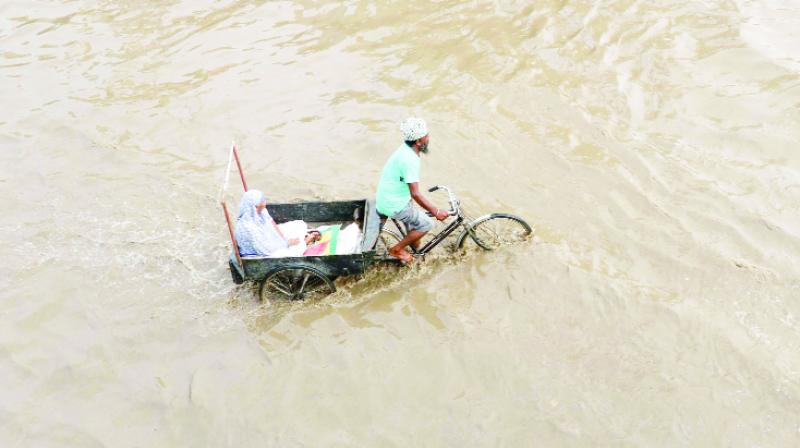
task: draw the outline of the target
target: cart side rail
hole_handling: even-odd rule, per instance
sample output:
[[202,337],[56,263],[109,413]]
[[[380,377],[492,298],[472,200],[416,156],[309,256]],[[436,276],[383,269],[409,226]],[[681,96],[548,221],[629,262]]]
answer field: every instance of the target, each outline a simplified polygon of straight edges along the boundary
[[352,254],[317,256],[287,257],[276,258],[248,256],[242,258],[244,269],[244,279],[249,280],[262,281],[270,272],[283,267],[292,265],[303,266],[311,266],[321,271],[331,279],[341,276],[362,274],[373,259],[367,254]]

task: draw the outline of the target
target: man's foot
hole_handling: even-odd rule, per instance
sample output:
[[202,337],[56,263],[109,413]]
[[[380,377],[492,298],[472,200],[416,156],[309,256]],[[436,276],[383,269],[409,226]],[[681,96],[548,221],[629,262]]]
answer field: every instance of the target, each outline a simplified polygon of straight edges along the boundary
[[390,249],[387,253],[391,256],[399,259],[404,264],[409,265],[413,263],[413,257],[410,253],[403,249],[397,250]]

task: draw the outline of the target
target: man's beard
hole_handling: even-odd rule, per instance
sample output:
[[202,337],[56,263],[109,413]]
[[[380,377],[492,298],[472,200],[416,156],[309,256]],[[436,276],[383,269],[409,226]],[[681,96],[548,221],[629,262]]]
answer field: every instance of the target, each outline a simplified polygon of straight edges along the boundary
[[429,150],[429,143],[423,143],[425,144],[420,144],[419,149],[421,153],[427,154]]

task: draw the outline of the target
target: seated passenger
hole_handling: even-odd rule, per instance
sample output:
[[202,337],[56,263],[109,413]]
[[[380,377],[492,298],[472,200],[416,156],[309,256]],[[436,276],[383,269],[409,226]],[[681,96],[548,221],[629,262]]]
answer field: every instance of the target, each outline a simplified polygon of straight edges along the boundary
[[241,256],[275,256],[283,252],[291,246],[297,245],[300,241],[295,238],[287,240],[266,209],[266,199],[264,193],[258,190],[249,190],[243,196],[240,204],[235,231],[235,235]]

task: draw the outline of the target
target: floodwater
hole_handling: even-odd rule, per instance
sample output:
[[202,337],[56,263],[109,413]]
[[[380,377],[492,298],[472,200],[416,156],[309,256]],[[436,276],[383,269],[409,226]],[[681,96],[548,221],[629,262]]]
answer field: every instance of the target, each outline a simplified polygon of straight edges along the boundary
[[[6,0],[0,3],[0,261],[0,445],[5,447],[330,446],[800,446],[800,48],[800,4],[796,1],[579,1],[297,2],[172,0],[143,2]],[[423,158],[422,185],[447,184],[473,215],[502,210],[523,216],[537,227],[535,241],[490,253],[440,254],[411,269],[377,268],[361,279],[340,282],[338,293],[322,301],[260,303],[253,287],[233,285],[227,266],[228,236],[217,198],[231,140],[239,145],[249,185],[264,190],[272,202],[373,196],[383,161],[399,143],[398,123],[411,113],[428,119],[432,151]],[[241,191],[234,176],[227,192],[233,208]]]

